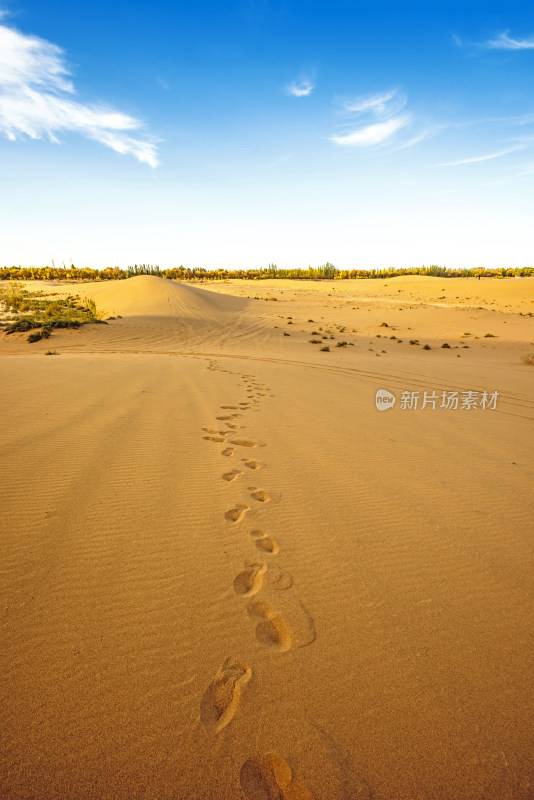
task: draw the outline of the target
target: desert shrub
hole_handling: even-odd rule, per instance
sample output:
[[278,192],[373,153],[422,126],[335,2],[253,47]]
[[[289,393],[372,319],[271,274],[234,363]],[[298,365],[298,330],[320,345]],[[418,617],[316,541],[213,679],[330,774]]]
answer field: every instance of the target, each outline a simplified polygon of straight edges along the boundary
[[12,322],[7,326],[6,332],[9,334],[16,332],[25,332],[39,326],[35,321],[29,318],[24,317],[24,318],[19,319]]
[[411,340],[410,341],[410,345],[419,345],[419,340],[415,339]]
[[384,322],[382,323],[381,323],[380,327],[387,327],[385,328],[389,327],[388,323]]
[[286,332],[284,332],[283,335],[286,336],[290,336],[290,334]]
[[484,337],[485,338],[496,338],[494,334],[490,333],[486,333]]
[[41,332],[36,331],[28,335],[27,340],[28,342],[33,343],[42,339],[43,338]]
[[423,347],[424,350],[429,350],[432,348],[427,344],[426,343]]
[[59,353],[55,350],[49,350],[45,352],[45,355],[56,355]]
[[328,352],[330,351],[330,347],[329,346],[325,346],[320,348],[320,351],[324,352]]
[[309,340],[309,344],[310,343],[314,344],[321,343],[321,340],[319,339],[311,339],[313,340]]
[[442,348],[445,349],[450,349],[450,345],[448,343],[444,343],[443,345],[442,343]]
[[335,345],[338,347],[346,347],[348,344],[348,342],[344,341],[340,341]]

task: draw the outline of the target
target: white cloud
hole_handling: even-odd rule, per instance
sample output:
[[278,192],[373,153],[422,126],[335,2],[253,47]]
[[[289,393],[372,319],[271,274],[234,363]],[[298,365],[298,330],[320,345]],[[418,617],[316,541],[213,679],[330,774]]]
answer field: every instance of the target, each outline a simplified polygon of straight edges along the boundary
[[441,167],[451,166],[455,166],[474,163],[481,162],[501,157],[525,148],[523,145],[518,145],[513,147],[493,153],[468,158],[450,162],[443,163],[436,165]]
[[377,116],[382,117],[391,115],[392,112],[398,110],[406,105],[406,98],[402,96],[398,96],[395,91],[391,91],[384,94],[357,98],[344,102],[343,107],[346,112],[360,114],[367,112],[371,112]]
[[121,112],[100,106],[81,103],[74,99],[75,90],[63,60],[63,51],[55,45],[39,38],[24,34],[0,24],[0,133],[12,141],[24,135],[36,140],[46,135],[51,141],[58,142],[58,135],[64,132],[78,132],[107,146],[120,153],[132,155],[140,161],[155,167],[158,163],[156,146],[153,142],[132,137],[129,133],[140,128],[141,124],[138,120]]
[[485,46],[491,49],[518,50],[534,49],[534,39],[514,39],[508,35],[509,31],[504,31],[495,38],[484,43]]
[[286,87],[286,91],[288,95],[295,97],[303,97],[311,95],[315,87],[314,83],[310,79],[306,79],[298,82],[294,82]]
[[[402,129],[412,125],[412,114],[402,112],[407,102],[406,98],[395,90],[391,90],[380,94],[362,96],[342,102],[342,114],[352,120],[353,129],[349,131],[332,135],[329,139],[339,145],[362,146],[376,145],[385,142]],[[417,143],[414,138],[413,144]]]
[[342,145],[350,145],[363,146],[377,144],[384,142],[402,128],[410,124],[410,117],[406,115],[399,117],[393,118],[387,121],[368,125],[364,127],[343,135],[334,135],[329,138],[337,144]]

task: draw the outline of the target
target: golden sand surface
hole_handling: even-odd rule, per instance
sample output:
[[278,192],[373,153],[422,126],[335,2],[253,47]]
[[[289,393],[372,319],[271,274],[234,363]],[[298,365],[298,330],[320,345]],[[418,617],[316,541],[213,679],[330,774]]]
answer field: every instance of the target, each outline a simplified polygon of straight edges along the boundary
[[[371,800],[531,800],[534,796],[534,605],[533,601],[534,369],[521,361],[534,347],[534,280],[408,278],[318,282],[268,281],[182,284],[144,276],[103,284],[28,286],[92,297],[110,319],[107,324],[57,331],[47,340],[28,345],[25,334],[0,335],[0,411],[2,423],[0,469],[0,578],[2,630],[0,657],[0,799],[5,800]],[[380,388],[395,394],[395,407],[378,412],[374,397]],[[441,407],[443,393],[459,392],[459,408]],[[403,408],[402,393],[419,393],[417,408]],[[482,409],[484,392],[496,400]],[[477,407],[460,407],[468,395]]]

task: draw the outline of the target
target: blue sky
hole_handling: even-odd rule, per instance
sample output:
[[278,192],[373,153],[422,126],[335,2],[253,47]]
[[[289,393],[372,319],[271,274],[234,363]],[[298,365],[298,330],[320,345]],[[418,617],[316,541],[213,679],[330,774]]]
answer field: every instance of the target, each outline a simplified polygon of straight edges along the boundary
[[40,2],[7,0],[0,8],[0,144],[2,192],[0,200],[0,264],[45,264],[67,262],[98,267],[142,263],[212,267],[305,266],[331,261],[339,267],[415,266],[433,263],[454,266],[521,266],[534,263],[532,239],[534,160],[534,8],[530,3],[332,2],[281,0],[227,0],[223,2]]

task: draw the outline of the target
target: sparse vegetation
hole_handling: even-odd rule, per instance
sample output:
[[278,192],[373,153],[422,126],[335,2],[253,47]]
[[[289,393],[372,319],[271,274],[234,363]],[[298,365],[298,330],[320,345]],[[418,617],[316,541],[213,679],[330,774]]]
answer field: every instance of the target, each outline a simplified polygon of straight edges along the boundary
[[346,341],[340,341],[335,345],[338,347],[346,347],[348,344],[348,342]]
[[486,333],[484,337],[485,338],[496,338],[494,334],[490,333]]
[[431,349],[430,345],[426,344],[423,347],[424,350],[429,350]]
[[409,341],[410,345],[419,345],[419,340],[415,339],[413,339]]
[[320,351],[324,352],[328,352],[330,351],[330,347],[329,346],[325,346],[320,348]]
[[43,292],[31,292],[17,285],[11,284],[5,287],[0,287],[0,302],[4,308],[13,318],[5,327],[6,334],[33,331],[27,338],[28,342],[32,343],[44,338],[49,338],[54,328],[79,328],[82,324],[95,323],[102,323],[101,314],[97,310],[95,301],[91,299],[82,300],[78,297],[70,295],[47,294]]
[[450,349],[450,345],[448,343],[444,343],[443,345],[442,343],[442,348],[445,349]]

